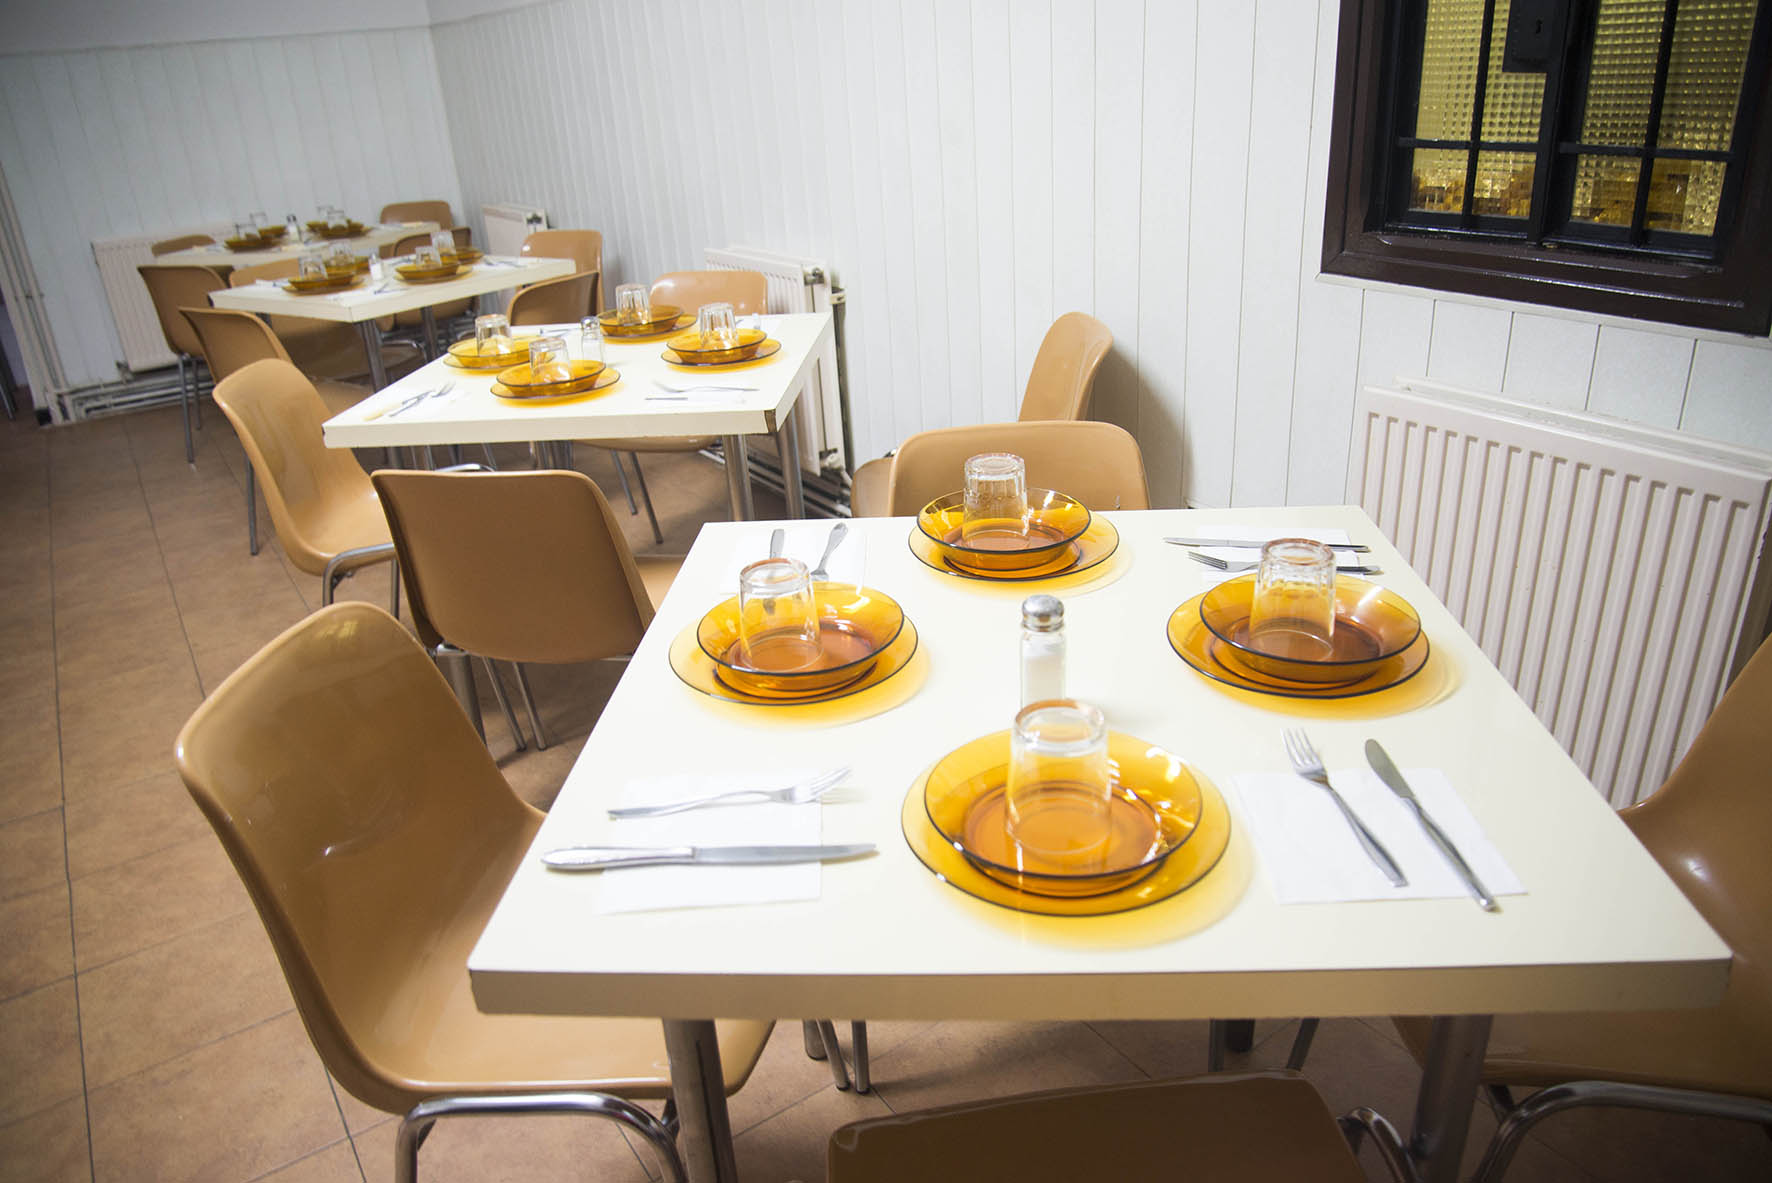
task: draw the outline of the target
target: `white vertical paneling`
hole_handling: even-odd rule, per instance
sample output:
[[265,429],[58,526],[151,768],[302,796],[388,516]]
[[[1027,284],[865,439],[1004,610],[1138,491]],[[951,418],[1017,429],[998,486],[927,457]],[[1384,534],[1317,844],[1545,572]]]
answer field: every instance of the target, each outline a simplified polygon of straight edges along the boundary
[[1600,328],[1587,410],[1669,429],[1680,427],[1681,399],[1668,397],[1668,391],[1684,391],[1692,367],[1695,343],[1691,339],[1665,334],[1643,332],[1609,325]]
[[1263,0],[1256,8],[1249,140],[1258,147],[1248,158],[1242,269],[1243,278],[1230,496],[1233,504],[1279,504],[1286,499],[1290,412],[1293,399],[1294,348],[1298,332],[1301,235],[1304,220],[1315,56],[1317,51],[1316,25],[1298,20],[1298,5],[1284,0]]
[[933,7],[929,10],[935,42],[935,96],[941,184],[940,206],[933,211],[944,260],[942,304],[946,312],[947,369],[925,393],[926,404],[938,400],[943,423],[982,422],[986,420],[980,342],[983,326],[980,278],[978,168],[973,81],[972,23],[952,16],[945,20]]
[[1598,326],[1593,323],[1521,312],[1514,315],[1502,392],[1522,400],[1569,409],[1582,409],[1586,405],[1596,349]]
[[1364,295],[1360,325],[1359,354],[1356,388],[1367,385],[1392,386],[1399,378],[1422,375],[1426,372],[1434,311],[1433,300],[1393,291],[1366,291]]
[[1016,418],[1021,392],[1016,380],[1016,336],[1014,316],[1017,266],[1013,222],[1004,212],[1013,208],[1011,141],[1005,130],[1012,125],[1008,0],[981,0],[971,7],[972,109],[977,209],[971,217],[977,234],[977,267],[979,291],[979,363],[980,397],[976,422],[1001,422]]
[[1095,0],[1069,0],[1054,4],[1051,13],[1051,103],[1052,281],[1053,315],[1095,308],[1094,265],[1096,256],[1094,207],[1097,178],[1095,143]]
[[1098,372],[1090,416],[1119,425],[1137,434],[1139,422],[1139,295],[1141,264],[1140,241],[1142,198],[1144,64],[1143,45],[1146,3],[1142,0],[1098,0],[1095,10],[1093,209],[1093,313],[1114,333],[1115,345]]
[[1016,260],[1015,281],[1016,390],[1023,390],[1041,339],[1055,314],[1052,231],[1054,208],[1052,189],[1052,15],[1049,0],[1011,4],[1009,33],[1012,107],[1010,128],[1013,203],[1009,211],[1013,223]]
[[934,0],[907,0],[899,6],[898,25],[903,41],[901,75],[904,87],[906,169],[909,187],[911,285],[917,321],[919,427],[926,429],[952,424],[952,360],[949,354],[950,261],[944,231],[944,158],[939,110],[941,99]]
[[1194,75],[1195,110],[1211,116],[1195,120],[1191,163],[1189,215],[1187,397],[1184,407],[1184,494],[1190,502],[1206,505],[1228,505],[1231,498],[1243,287],[1243,253],[1253,71],[1255,11],[1251,5],[1200,4],[1196,12],[1198,39]]
[[1772,352],[1762,344],[1739,345],[1703,340],[1697,342],[1680,429],[1697,435],[1772,451]]
[[1512,322],[1512,314],[1504,307],[1436,302],[1426,375],[1435,379],[1477,390],[1498,391],[1502,388]]

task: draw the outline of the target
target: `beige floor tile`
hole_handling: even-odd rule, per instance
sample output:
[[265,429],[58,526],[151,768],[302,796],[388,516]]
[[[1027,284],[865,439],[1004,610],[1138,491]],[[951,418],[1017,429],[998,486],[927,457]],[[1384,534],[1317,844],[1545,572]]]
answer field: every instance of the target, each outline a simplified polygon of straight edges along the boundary
[[338,1141],[344,1129],[324,1073],[299,1021],[292,1012],[108,1085],[89,1090],[95,1175],[100,1178],[185,1179],[249,1179],[293,1163]]
[[1133,1062],[1143,1073],[1154,1079],[1190,1076],[1207,1072],[1208,1024],[1204,1022],[1125,1022],[1096,1022],[1089,1024],[1096,1033]]
[[[1772,1180],[1772,1139],[1763,1128],[1741,1122],[1619,1109],[1580,1109],[1547,1118],[1535,1128],[1531,1141],[1547,1147],[1603,1180],[1631,1183],[1667,1180]],[[1507,1179],[1512,1183],[1516,1173],[1510,1169]]]
[[63,785],[68,799],[168,771],[173,767],[172,753],[176,734],[202,699],[189,656],[86,685],[63,687],[60,695],[63,749]]
[[66,979],[0,1003],[0,1063],[7,1067],[0,1075],[0,1124],[10,1123],[79,1096],[82,1088],[76,992],[73,979]]
[[294,1004],[257,912],[245,912],[186,933],[164,943],[80,974],[83,1051],[88,1088],[102,1086],[289,1011]]
[[950,1022],[938,1025],[876,1057],[874,1088],[893,1110],[919,1109],[980,1098],[1044,1089],[1119,1082],[1145,1078],[1138,1068],[1086,1025],[1079,1023],[1006,1023]]
[[890,1115],[892,1111],[878,1095],[863,1095],[826,1089],[735,1137],[734,1150],[741,1177],[748,1179],[773,1180],[797,1180],[801,1183],[823,1183],[826,1177],[825,1158],[829,1135],[846,1122]]
[[54,539],[58,546],[97,541],[110,541],[122,537],[138,536],[151,531],[151,523],[146,502],[138,489],[131,490],[126,488],[89,500],[77,514],[59,514],[54,525]]
[[363,1183],[363,1174],[358,1162],[354,1146],[347,1137],[285,1167],[260,1177],[259,1183]]
[[73,974],[70,896],[66,881],[0,901],[0,984],[0,1000],[30,991]]
[[[508,1118],[444,1118],[438,1122],[419,1153],[419,1177],[427,1183],[480,1183],[485,1180],[595,1179],[600,1183],[643,1183],[649,1175],[614,1123],[594,1117],[540,1115]],[[387,1183],[393,1178],[394,1150],[398,1123],[390,1119],[353,1138],[368,1183]]]
[[103,539],[56,548],[51,562],[56,608],[60,610],[82,606],[98,607],[149,587],[164,585],[164,568],[158,544],[150,531],[117,539]]
[[203,836],[73,881],[73,905],[76,966],[81,970],[92,969],[250,909],[250,899],[221,846],[213,836]]
[[190,646],[170,590],[163,581],[158,585],[118,599],[114,604],[58,613],[55,633],[57,686],[64,693],[113,679],[123,674],[189,658]]
[[28,697],[5,700],[4,725],[0,727],[0,822],[58,808],[63,801],[61,771],[61,737],[56,710],[53,679],[42,692],[32,692]]
[[83,794],[66,808],[68,866],[71,877],[78,878],[181,843],[213,833],[176,773],[167,772],[115,788]]
[[92,1179],[84,1097],[76,1095],[21,1120],[0,1126],[0,1181],[7,1183],[86,1183]]
[[335,1098],[344,1120],[347,1131],[353,1137],[389,1120],[392,1115],[365,1104],[350,1094],[334,1077],[330,1082]]
[[753,1074],[743,1087],[728,1099],[730,1124],[735,1136],[797,1105],[820,1091],[834,1089],[831,1070],[825,1062],[813,1060],[804,1053],[800,1022],[796,1020],[778,1021]]
[[[46,602],[17,619],[0,625],[0,653],[5,655],[0,665],[0,702],[8,703],[34,697],[53,697],[55,670],[55,638],[52,612]],[[10,606],[12,601],[0,601]]]
[[0,900],[43,890],[67,879],[62,814],[59,809],[53,809],[0,824]]

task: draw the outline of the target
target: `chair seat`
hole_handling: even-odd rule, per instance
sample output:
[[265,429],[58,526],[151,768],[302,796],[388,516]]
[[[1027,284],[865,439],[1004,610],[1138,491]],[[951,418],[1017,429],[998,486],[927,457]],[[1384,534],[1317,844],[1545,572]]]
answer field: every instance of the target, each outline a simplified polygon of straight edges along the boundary
[[635,555],[634,560],[646,591],[655,610],[662,601],[681,568],[685,556],[663,556]]
[[1208,1180],[1364,1183],[1365,1176],[1318,1092],[1303,1078],[1288,1072],[1263,1072],[1057,1091],[976,1102],[852,1123],[834,1132],[828,1146],[829,1183],[883,1183],[914,1179],[965,1179],[1038,1183],[1110,1178],[1118,1182]]
[[[1772,1100],[1772,1032],[1754,1031],[1725,1006],[1699,1010],[1496,1016],[1484,1065],[1483,1082],[1538,1087],[1578,1080],[1602,1080],[1736,1094]],[[1393,1023],[1417,1060],[1425,1060],[1431,1022],[1426,1018],[1396,1017]]]
[[720,438],[716,436],[674,436],[670,437],[615,437],[574,441],[590,446],[619,451],[647,453],[668,453],[698,451],[713,446]]
[[327,378],[314,378],[314,383],[316,391],[325,405],[329,418],[352,408],[373,392],[369,385],[346,382]]
[[851,504],[854,517],[890,516],[889,490],[893,461],[893,457],[887,456],[868,461],[857,468],[852,478],[851,491]]

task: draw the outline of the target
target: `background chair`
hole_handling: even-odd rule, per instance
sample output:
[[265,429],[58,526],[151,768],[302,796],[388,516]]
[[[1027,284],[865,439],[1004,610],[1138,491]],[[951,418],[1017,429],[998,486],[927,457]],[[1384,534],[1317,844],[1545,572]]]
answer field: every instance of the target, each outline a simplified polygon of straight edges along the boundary
[[1149,509],[1144,467],[1138,445],[1131,435],[1113,424],[1088,421],[1041,421],[954,427],[918,433],[903,442],[893,462],[887,498],[887,513],[891,516],[915,515],[928,501],[961,488],[964,460],[983,451],[1015,452],[1026,460],[1028,486],[1060,490],[1076,498],[1092,510]]
[[576,262],[578,272],[596,272],[598,277],[593,284],[585,315],[595,314],[603,308],[601,275],[602,265],[602,233],[594,230],[560,229],[548,229],[533,232],[526,237],[520,248],[520,255],[526,257],[570,258]]
[[[355,325],[312,318],[272,315],[267,322],[294,364],[311,378],[367,383],[370,375],[362,334]],[[298,275],[299,263],[295,257],[233,269],[227,280],[232,287],[246,286],[260,281],[285,279]],[[412,344],[401,342],[383,342],[381,348],[384,370],[392,378],[402,375],[421,361],[419,350]]]
[[[299,570],[322,577],[322,604],[331,604],[338,582],[367,564],[395,560],[394,547],[373,486],[350,450],[326,448],[321,429],[328,414],[314,386],[288,361],[273,359],[253,362],[218,383],[213,396],[236,431],[251,466],[256,470],[273,523],[286,553]],[[390,575],[392,612],[398,613],[399,582],[397,567]]]
[[[1112,332],[1100,320],[1081,312],[1069,312],[1058,318],[1046,332],[1029,374],[1017,421],[1078,420],[1086,415],[1098,369],[1113,344]],[[860,465],[851,478],[851,500],[854,516],[884,516],[893,453]]]
[[446,200],[416,200],[390,203],[382,207],[377,221],[385,225],[394,225],[404,222],[415,222],[428,221],[436,223],[440,227],[452,227],[457,223],[451,207]]
[[507,315],[511,326],[545,324],[576,324],[587,315],[591,293],[597,281],[597,274],[587,271],[556,279],[536,283],[523,288],[513,296]]
[[[451,322],[474,313],[477,301],[475,296],[430,306],[433,325],[446,326]],[[423,333],[424,309],[414,309],[397,313],[378,325],[386,332],[390,326],[396,330],[414,330]],[[391,258],[410,254],[420,246],[429,244],[432,240],[428,232],[403,237],[383,251],[384,257]],[[456,246],[471,245],[471,230],[466,227],[445,227],[451,229]],[[422,345],[427,358],[435,356],[440,342],[425,340]],[[451,335],[445,327],[441,331],[444,338]],[[441,347],[446,348],[449,341],[441,341]]]
[[1365,1108],[1336,1121],[1311,1083],[1287,1071],[1258,1073],[1068,1089],[974,1102],[853,1122],[834,1131],[827,1146],[828,1183],[894,1183],[914,1179],[967,1179],[1047,1183],[1109,1178],[1126,1183],[1169,1183],[1174,1180],[1235,1180],[1239,1183],[1364,1183],[1365,1177],[1350,1144],[1369,1131],[1395,1179],[1415,1178],[1396,1132],[1384,1118]]
[[[661,1025],[650,1019],[592,1019],[481,1014],[472,995],[465,961],[544,816],[517,798],[462,717],[439,673],[397,621],[367,604],[344,604],[321,610],[289,630],[237,670],[198,708],[176,741],[177,768],[245,884],[269,935],[308,1034],[331,1075],[352,1095],[373,1108],[404,1115],[396,1141],[395,1179],[414,1180],[419,1147],[436,1118],[457,1114],[581,1112],[616,1120],[649,1140],[668,1178],[683,1179],[670,1108],[661,1120],[630,1101],[670,1097]],[[757,1064],[772,1023],[735,1020],[717,1025],[725,1088],[736,1092]]]
[[150,247],[151,254],[156,257],[192,247],[213,244],[214,238],[206,234],[190,234],[152,243]]
[[203,359],[203,345],[190,324],[179,312],[182,307],[209,306],[208,294],[228,286],[216,271],[203,266],[146,264],[137,269],[147,287],[164,337],[177,359],[187,462],[194,463],[193,414],[195,408],[197,426],[201,427],[201,411],[197,404],[198,380],[196,361]]
[[[713,270],[667,273],[653,282],[649,297],[652,303],[677,305],[692,313],[708,302],[731,302],[735,315],[761,314],[767,312],[767,280],[757,271],[717,269]],[[632,513],[637,511],[620,458],[624,452],[632,464],[656,544],[664,540],[639,461],[639,452],[655,453],[700,451],[717,443],[717,436],[685,436],[677,437],[621,437],[578,441],[590,446],[609,450]]]
[[[1683,759],[1659,791],[1619,815],[1735,954],[1725,995],[1714,1009],[1655,1012],[1496,1016],[1481,1077],[1506,1115],[1475,1177],[1499,1180],[1524,1136],[1539,1120],[1577,1106],[1615,1106],[1738,1119],[1772,1128],[1772,878],[1765,867],[1772,846],[1772,794],[1767,791],[1765,724],[1772,715],[1772,642],[1764,643],[1726,692]],[[1428,1021],[1399,1017],[1393,1021],[1418,1061],[1427,1055]],[[1515,1106],[1507,1085],[1540,1089]]]

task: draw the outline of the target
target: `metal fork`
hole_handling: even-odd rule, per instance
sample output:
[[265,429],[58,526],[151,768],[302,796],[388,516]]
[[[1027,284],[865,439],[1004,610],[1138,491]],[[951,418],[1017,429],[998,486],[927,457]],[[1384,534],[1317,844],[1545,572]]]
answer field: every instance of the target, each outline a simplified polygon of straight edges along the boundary
[[[1230,572],[1243,572],[1257,569],[1260,564],[1258,560],[1246,561],[1229,561],[1196,551],[1188,551],[1189,558],[1218,570]],[[1362,575],[1382,574],[1382,569],[1376,566],[1366,565],[1339,565],[1334,569],[1339,573]]]
[[816,581],[828,578],[827,563],[832,554],[847,533],[847,527],[845,523],[839,521],[830,531],[824,551],[817,564],[810,573],[810,578]]
[[765,803],[808,804],[818,800],[829,792],[852,770],[845,765],[798,784],[771,790],[748,789],[738,790],[665,804],[608,809],[608,816],[618,819],[662,816],[718,804],[735,803]]
[[1289,729],[1283,733],[1284,747],[1296,774],[1321,786],[1330,796],[1354,832],[1361,845],[1372,860],[1387,876],[1395,887],[1407,886],[1407,880],[1389,853],[1352,810],[1330,782],[1323,763],[1302,729]]
[[450,393],[454,389],[455,383],[452,378],[435,389],[423,393],[414,397],[397,409],[388,413],[388,418],[396,417],[433,398],[440,398]]

